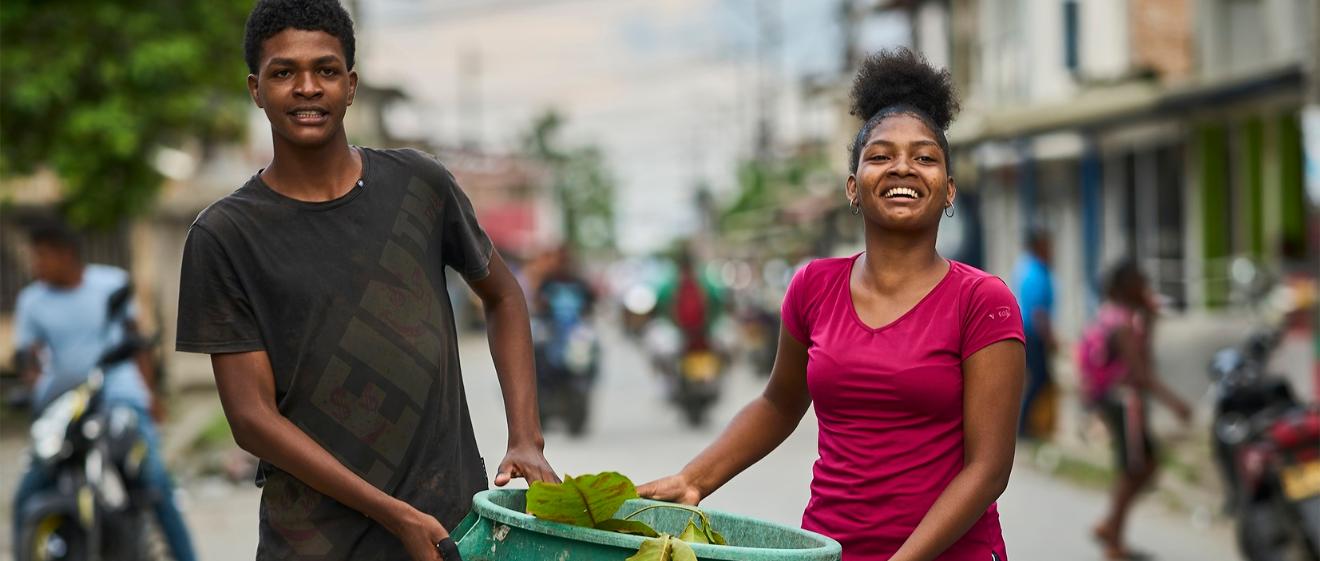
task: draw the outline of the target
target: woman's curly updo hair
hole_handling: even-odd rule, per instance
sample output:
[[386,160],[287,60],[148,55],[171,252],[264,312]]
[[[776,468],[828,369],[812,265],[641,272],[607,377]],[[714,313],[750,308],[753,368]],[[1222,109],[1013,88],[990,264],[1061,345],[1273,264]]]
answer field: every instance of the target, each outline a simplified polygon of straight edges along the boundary
[[897,114],[907,114],[919,118],[931,129],[945,155],[946,169],[951,171],[948,143],[944,133],[959,108],[951,73],[946,69],[935,70],[921,55],[902,47],[891,50],[883,50],[866,58],[861,64],[853,84],[851,114],[865,121],[850,147],[851,158],[849,164],[850,172],[856,172],[861,151],[873,129],[886,117]]

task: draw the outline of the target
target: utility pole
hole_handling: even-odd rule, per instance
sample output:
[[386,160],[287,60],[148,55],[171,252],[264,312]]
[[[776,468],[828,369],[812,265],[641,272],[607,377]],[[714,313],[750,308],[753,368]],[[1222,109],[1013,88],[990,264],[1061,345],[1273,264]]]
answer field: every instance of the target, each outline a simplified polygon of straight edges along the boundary
[[767,157],[771,148],[774,144],[776,113],[778,100],[780,47],[782,42],[781,9],[780,0],[753,0],[756,11],[758,26],[757,64],[758,72],[756,153],[758,159]]
[[481,91],[482,59],[480,50],[476,47],[466,47],[459,52],[457,91],[458,97],[458,116],[456,120],[459,128],[459,142],[462,147],[468,149],[478,149],[482,141],[482,100]]

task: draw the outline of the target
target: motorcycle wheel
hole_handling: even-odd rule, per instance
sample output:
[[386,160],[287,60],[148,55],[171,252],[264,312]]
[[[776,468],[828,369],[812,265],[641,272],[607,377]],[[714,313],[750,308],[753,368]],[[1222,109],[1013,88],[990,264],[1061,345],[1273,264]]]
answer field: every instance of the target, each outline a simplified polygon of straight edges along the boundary
[[82,528],[76,522],[63,513],[48,513],[25,525],[20,543],[24,544],[19,550],[20,558],[16,561],[39,561],[80,560],[88,558],[88,548],[87,537]]
[[682,405],[685,421],[690,428],[699,428],[704,427],[707,421],[707,404],[702,400],[688,398]]
[[571,390],[566,398],[565,413],[567,428],[569,435],[576,438],[584,436],[586,433],[589,414],[589,401],[588,397],[583,391]]
[[153,515],[146,515],[141,525],[140,538],[138,551],[144,561],[176,561],[164,536],[163,531]]
[[1281,517],[1273,505],[1267,502],[1253,502],[1245,504],[1238,516],[1238,541],[1241,552],[1247,561],[1308,561],[1314,559],[1308,550],[1301,535]]

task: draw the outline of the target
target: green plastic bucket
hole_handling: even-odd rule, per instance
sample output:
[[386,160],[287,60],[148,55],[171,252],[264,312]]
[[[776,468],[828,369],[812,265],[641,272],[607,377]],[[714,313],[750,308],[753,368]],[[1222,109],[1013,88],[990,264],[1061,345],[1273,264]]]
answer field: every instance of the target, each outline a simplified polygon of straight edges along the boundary
[[[472,511],[452,533],[465,561],[622,561],[636,553],[645,538],[539,520],[525,513],[525,490],[487,490],[476,494]],[[839,561],[842,548],[836,541],[816,533],[724,512],[702,509],[711,519],[713,527],[727,539],[728,546],[691,544],[695,553],[701,560],[754,561],[786,560],[801,561]],[[660,532],[680,534],[692,514],[682,509],[650,509],[634,518],[647,523]],[[623,517],[649,505],[662,504],[656,501],[639,499],[628,501],[614,516]]]

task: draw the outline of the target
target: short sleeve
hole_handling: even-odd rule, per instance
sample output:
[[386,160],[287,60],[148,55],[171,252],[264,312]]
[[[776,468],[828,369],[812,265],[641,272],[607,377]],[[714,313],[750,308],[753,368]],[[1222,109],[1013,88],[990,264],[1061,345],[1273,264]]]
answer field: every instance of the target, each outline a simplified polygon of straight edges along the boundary
[[202,227],[194,225],[189,231],[184,250],[181,272],[176,344],[177,351],[211,354],[256,351],[265,348],[251,303],[238,278],[232,263],[218,239]]
[[807,277],[808,264],[797,271],[791,280],[785,294],[781,308],[781,320],[785,330],[799,342],[806,346],[810,346],[810,326],[808,318],[806,297],[810,289]]
[[477,220],[476,214],[470,201],[449,172],[445,170],[446,181],[443,187],[445,200],[442,228],[442,248],[444,264],[459,272],[469,282],[481,280],[488,275],[493,246],[491,241]]
[[961,342],[961,356],[964,360],[990,344],[1005,340],[1014,340],[1025,342],[1020,309],[1011,292],[1001,279],[990,277],[981,280],[972,285],[964,315]]

